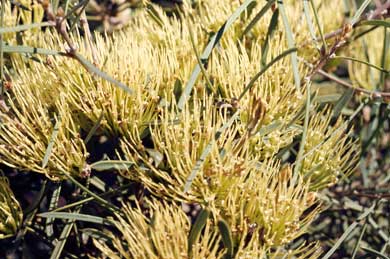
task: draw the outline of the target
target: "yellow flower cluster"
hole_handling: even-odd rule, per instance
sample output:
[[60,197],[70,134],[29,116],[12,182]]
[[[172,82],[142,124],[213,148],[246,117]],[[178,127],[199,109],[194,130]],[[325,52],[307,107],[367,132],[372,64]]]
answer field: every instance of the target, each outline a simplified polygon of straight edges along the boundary
[[6,238],[16,234],[17,231],[22,223],[23,217],[22,211],[20,206],[17,200],[16,200],[12,191],[10,188],[7,178],[1,174],[0,177],[0,239]]
[[[355,59],[369,63],[385,70],[390,71],[390,55],[386,51],[385,47],[387,43],[384,42],[386,32],[389,39],[389,32],[382,28],[378,28],[368,33],[363,37],[352,43],[350,47],[345,52]],[[370,90],[388,91],[385,87],[383,78],[388,77],[388,73],[383,72],[375,68],[362,63],[349,61],[348,64],[349,74],[354,85],[360,87]],[[369,29],[366,26],[362,26],[361,31]]]
[[[301,111],[304,106],[307,87],[295,87],[290,55],[282,59],[260,76],[245,95],[240,96],[251,80],[263,67],[261,60],[269,62],[287,49],[286,34],[281,21],[269,43],[269,54],[264,58],[262,48],[272,12],[268,12],[249,34],[242,36],[245,26],[266,3],[257,2],[250,11],[244,12],[224,35],[205,64],[205,72],[194,82],[194,89],[182,107],[178,102],[197,62],[191,40],[191,35],[198,52],[240,5],[240,1],[199,1],[193,8],[186,3],[180,16],[169,17],[160,9],[138,11],[126,29],[111,36],[95,34],[95,43],[90,44],[77,33],[70,35],[78,54],[93,62],[99,69],[128,86],[128,92],[84,69],[77,60],[57,55],[49,57],[35,56],[34,60],[12,54],[14,71],[12,86],[8,94],[7,105],[0,113],[0,162],[16,168],[42,173],[54,180],[62,179],[64,171],[78,177],[88,173],[88,153],[80,132],[89,133],[101,119],[95,134],[121,139],[117,152],[118,157],[132,162],[134,167],[119,172],[122,176],[141,183],[154,195],[170,202],[198,203],[211,211],[212,215],[193,250],[194,258],[221,258],[226,251],[218,249],[221,239],[216,226],[218,219],[225,219],[231,230],[237,258],[262,258],[265,254],[270,258],[315,258],[319,255],[314,244],[288,252],[286,245],[304,233],[307,227],[320,210],[315,192],[334,183],[341,177],[348,174],[354,163],[356,149],[341,119],[331,127],[329,110],[312,111],[305,144],[301,169],[293,173],[294,167],[281,161],[276,155],[299,139],[304,129]],[[95,241],[101,251],[113,258],[187,258],[188,238],[191,224],[180,208],[173,204],[154,201],[149,204],[150,214],[147,218],[140,208],[123,207],[124,216],[118,215],[116,226],[123,236],[113,238],[113,247]],[[286,12],[294,32],[297,47],[305,44],[310,37],[305,20],[295,15],[302,10],[302,1],[285,1]],[[342,16],[334,1],[314,1],[325,31],[336,29],[341,23]],[[60,36],[51,30],[36,34],[36,47],[63,51],[64,47]],[[310,61],[319,57],[314,47],[299,50],[300,57]],[[302,79],[310,72],[303,63],[298,63],[298,70]],[[328,15],[335,8],[334,15]]]

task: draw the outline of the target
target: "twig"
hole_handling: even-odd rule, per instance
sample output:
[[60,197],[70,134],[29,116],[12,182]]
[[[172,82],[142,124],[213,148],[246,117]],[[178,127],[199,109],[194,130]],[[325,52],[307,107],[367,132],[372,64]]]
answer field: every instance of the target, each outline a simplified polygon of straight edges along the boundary
[[93,44],[92,45],[93,40],[89,26],[86,16],[85,9],[82,12],[80,19],[80,22],[83,28],[83,30],[85,34],[85,39],[88,45],[89,50],[91,51],[93,62],[94,65],[97,66],[99,61],[98,62],[98,57],[97,52]]
[[357,92],[360,93],[368,94],[373,98],[379,98],[381,97],[385,99],[390,98],[390,92],[388,92],[372,91],[367,89],[356,87],[341,79],[333,75],[328,73],[321,69],[320,69],[316,72],[319,74],[326,77],[331,80],[345,87],[353,89]]
[[[373,11],[368,13],[359,19],[356,23],[352,25],[353,30],[357,27],[361,26],[361,22],[380,18],[386,18],[390,16],[390,1],[388,1],[384,4],[379,6],[377,4],[377,8]],[[343,28],[340,28],[336,30],[331,32],[324,35],[324,39],[327,40],[338,36],[342,34],[343,32]],[[312,43],[312,40],[309,40],[305,42],[300,46],[306,46]],[[314,40],[317,42],[323,40],[319,37]]]

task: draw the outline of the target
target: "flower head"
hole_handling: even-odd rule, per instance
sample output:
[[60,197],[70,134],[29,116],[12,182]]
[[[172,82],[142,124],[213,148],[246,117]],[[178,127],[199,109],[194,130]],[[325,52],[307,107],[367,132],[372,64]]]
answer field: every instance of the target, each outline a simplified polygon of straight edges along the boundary
[[0,177],[0,239],[6,238],[15,235],[20,226],[22,222],[23,216],[21,208],[18,202],[15,198],[13,193],[9,185],[7,178],[1,174]]

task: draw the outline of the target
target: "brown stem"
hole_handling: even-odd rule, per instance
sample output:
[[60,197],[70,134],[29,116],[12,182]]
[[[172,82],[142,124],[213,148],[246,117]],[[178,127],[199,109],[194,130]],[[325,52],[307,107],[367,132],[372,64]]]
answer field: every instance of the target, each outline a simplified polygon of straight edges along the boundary
[[94,65],[97,66],[98,64],[98,59],[97,52],[92,42],[93,42],[93,40],[89,26],[86,16],[85,10],[83,10],[80,18],[80,22],[83,28],[84,33],[85,35],[85,39],[88,44],[88,47],[91,52]]
[[355,87],[351,84],[348,83],[333,75],[328,73],[321,69],[320,69],[316,72],[319,74],[347,88],[353,89],[357,92],[365,94],[369,94],[371,97],[376,98],[381,97],[385,100],[390,97],[390,92],[387,92],[371,91],[363,88]]
[[[386,18],[390,16],[390,0],[387,1],[387,2],[381,5],[377,6],[377,7],[374,11],[367,14],[360,18],[358,22],[353,25],[353,29],[354,28],[361,26],[361,22],[364,21],[376,19],[381,18]],[[343,32],[343,28],[340,28],[336,30],[331,32],[324,35],[325,40],[327,40],[338,36],[342,34]],[[311,39],[310,41],[303,42],[302,46],[306,46],[312,43]],[[315,39],[317,42],[322,40],[320,37]]]

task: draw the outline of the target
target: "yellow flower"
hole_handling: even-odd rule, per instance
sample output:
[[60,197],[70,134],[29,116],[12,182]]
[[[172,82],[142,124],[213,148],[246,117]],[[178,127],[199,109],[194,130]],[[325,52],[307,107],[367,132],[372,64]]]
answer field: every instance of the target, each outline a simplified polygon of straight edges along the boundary
[[338,119],[334,126],[329,126],[332,115],[331,109],[328,108],[315,115],[310,119],[306,141],[304,148],[305,149],[301,172],[303,177],[311,183],[311,190],[318,190],[332,185],[349,175],[357,164],[358,154],[358,146],[355,141],[350,138],[352,130],[347,130],[347,125],[343,123],[342,119]]
[[1,174],[0,177],[0,239],[6,238],[16,234],[18,229],[22,223],[23,217],[22,210],[18,202],[15,198],[13,193],[9,185],[7,178]]
[[[359,60],[367,62],[384,69],[388,71],[390,70],[390,55],[384,53],[384,60],[382,60],[384,41],[384,32],[383,28],[378,28],[373,31],[368,33],[364,36],[352,43],[350,47],[346,51],[350,56]],[[384,85],[382,85],[380,80],[382,72],[374,68],[358,62],[348,61],[349,74],[355,86],[362,87],[371,90],[377,89],[382,90],[384,89]],[[362,30],[366,30],[367,26],[363,26]]]
[[[112,239],[112,247],[97,240],[94,240],[94,244],[107,256],[114,259],[125,258],[144,259],[142,258],[159,259],[172,259],[170,258],[184,259],[188,258],[188,238],[191,226],[189,219],[180,206],[172,205],[153,201],[148,203],[148,217],[145,216],[138,204],[137,208],[133,208],[129,205],[124,205],[122,209],[124,216],[117,215],[117,220],[114,224],[121,234],[120,236],[109,233],[109,235]],[[201,236],[196,239],[192,251],[193,258],[217,259],[223,257],[224,251],[218,249],[220,238],[215,230],[209,219]]]
[[[84,143],[79,134],[79,126],[75,124],[68,106],[66,103],[64,94],[59,93],[57,101],[46,103],[44,95],[46,91],[53,91],[49,88],[39,87],[33,87],[37,85],[22,85],[16,84],[8,94],[8,100],[9,110],[0,112],[1,125],[0,126],[0,162],[12,167],[24,170],[28,170],[45,174],[49,179],[57,180],[63,177],[63,170],[75,176],[80,176],[83,174],[86,158],[88,155]],[[51,145],[51,150],[47,148]]]
[[242,245],[248,233],[256,233],[258,239],[258,243],[266,247],[281,246],[287,244],[305,232],[307,227],[313,219],[319,212],[319,205],[314,193],[309,192],[309,183],[305,183],[300,177],[294,184],[292,170],[288,165],[281,169],[279,164],[272,164],[272,161],[259,164],[254,168],[243,169],[241,175],[231,176],[220,181],[217,185],[216,197],[211,205],[215,210],[215,213],[226,219],[232,227],[232,232],[236,242]]

